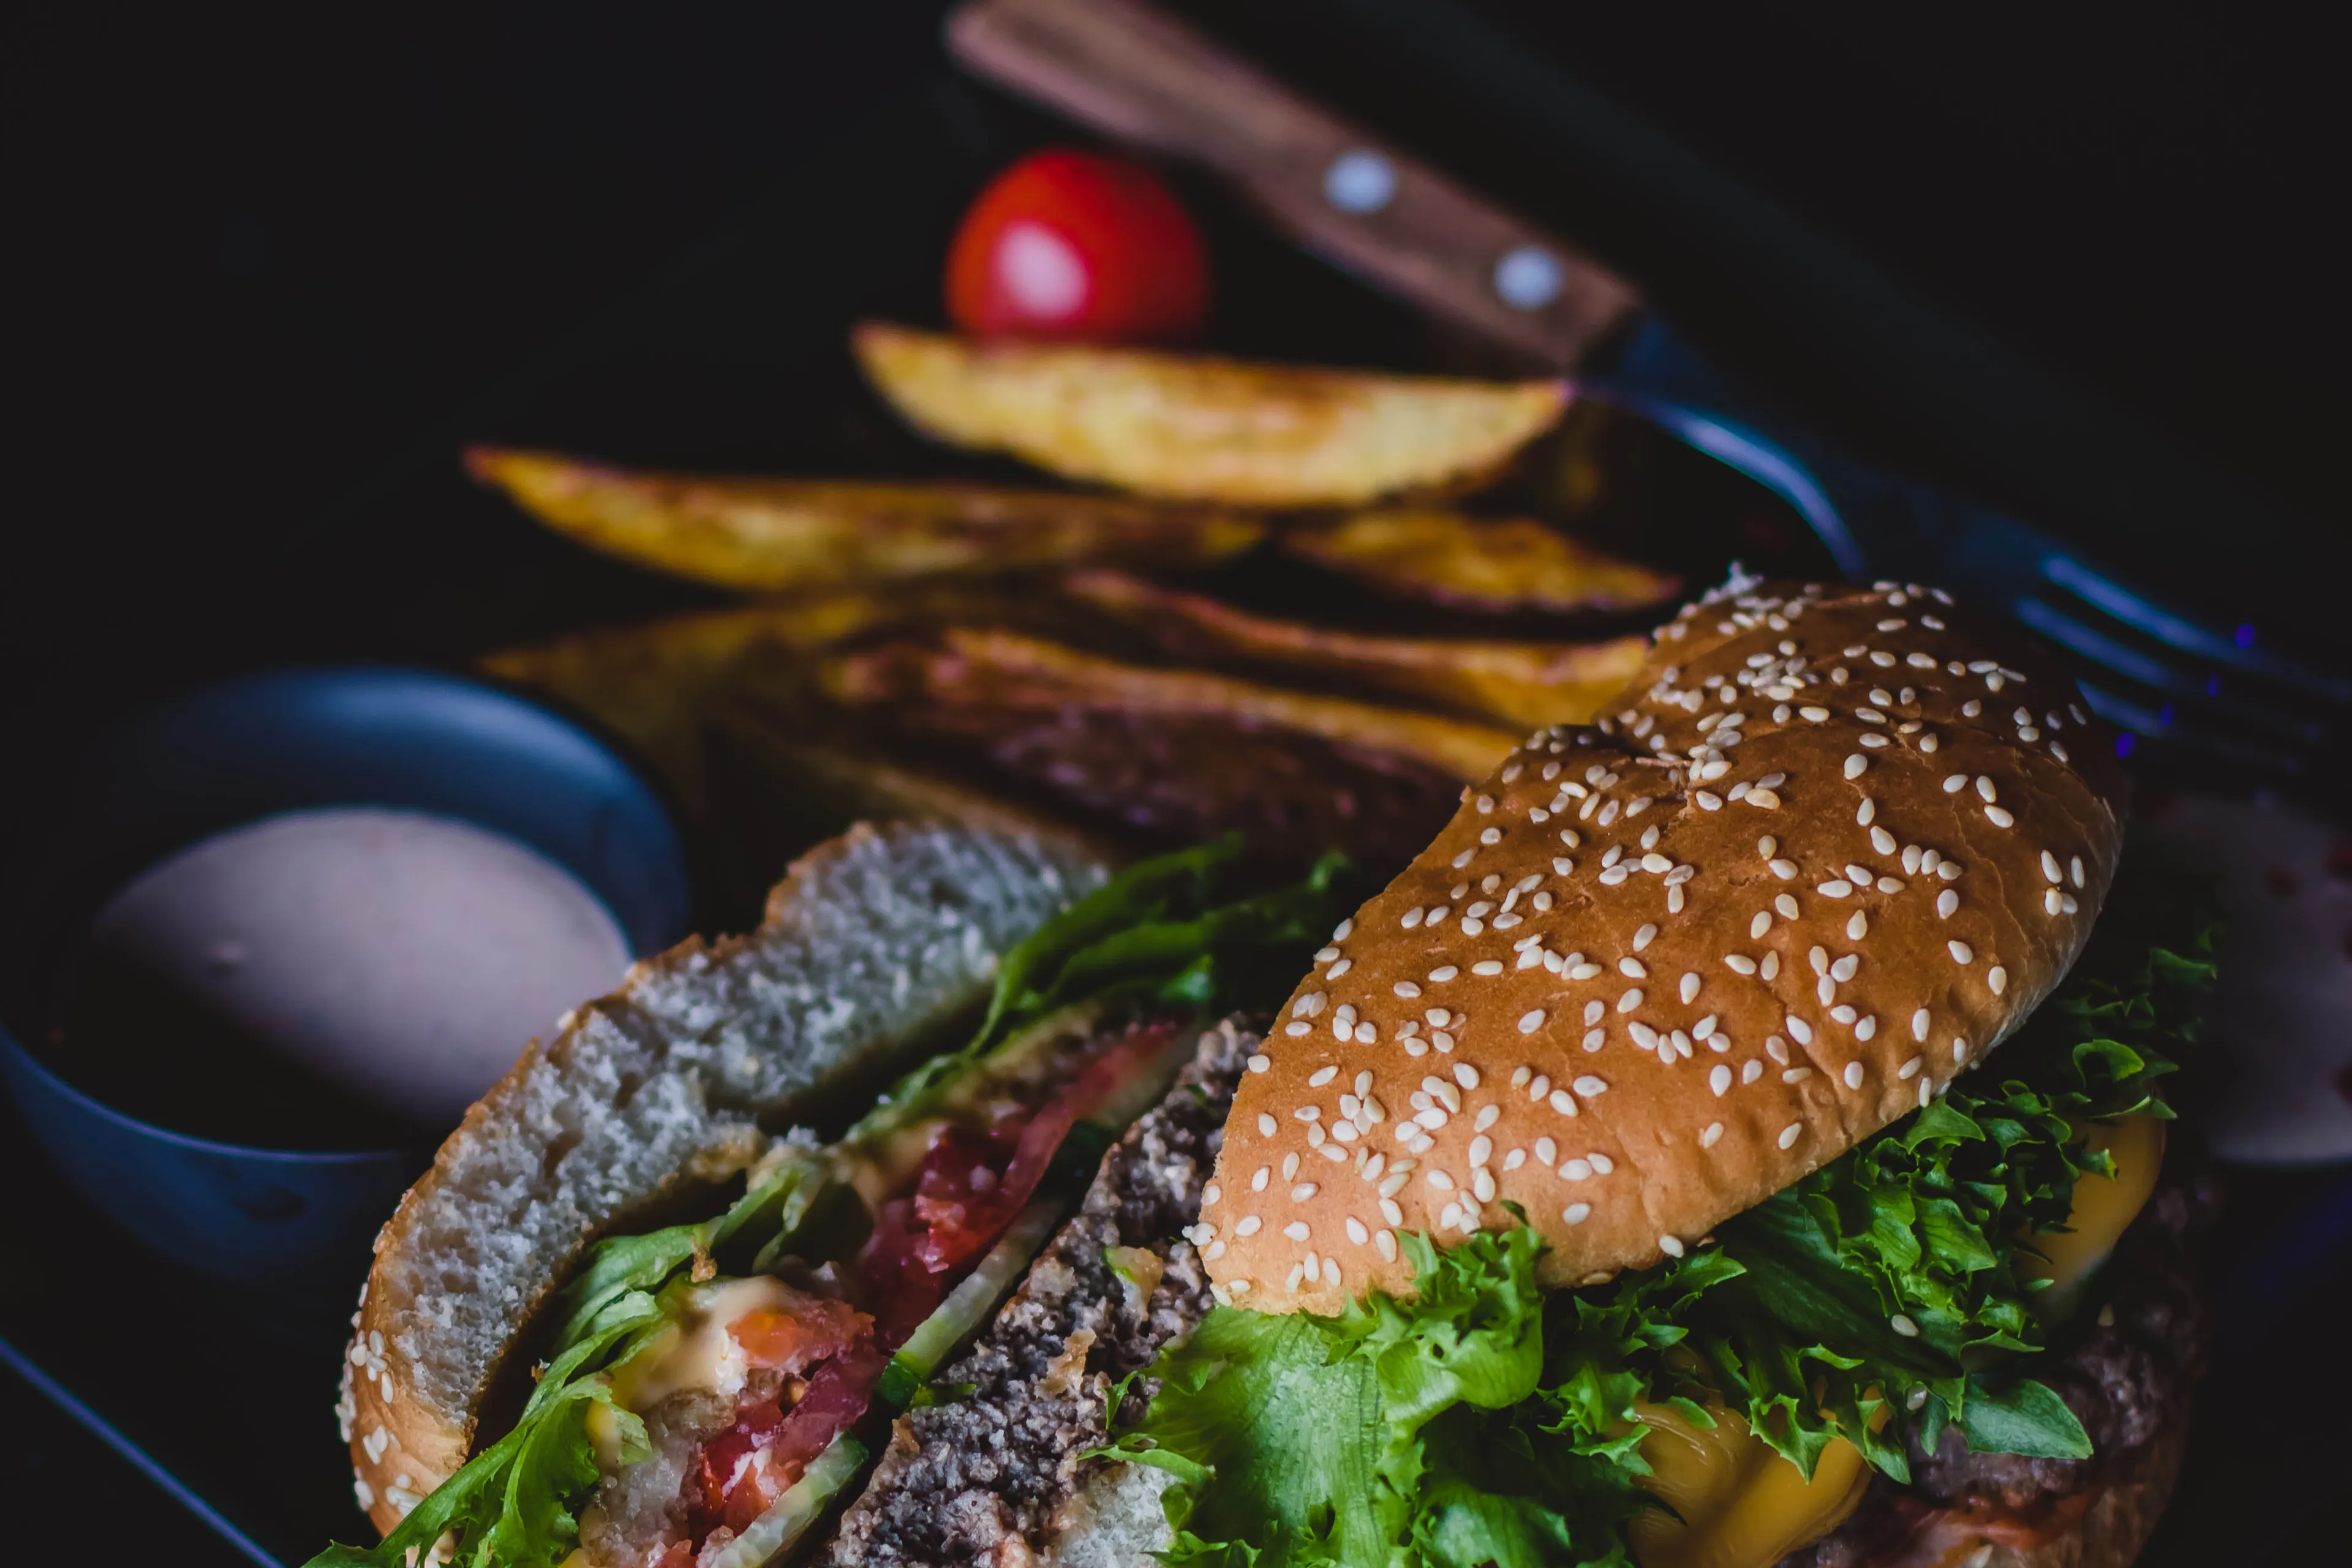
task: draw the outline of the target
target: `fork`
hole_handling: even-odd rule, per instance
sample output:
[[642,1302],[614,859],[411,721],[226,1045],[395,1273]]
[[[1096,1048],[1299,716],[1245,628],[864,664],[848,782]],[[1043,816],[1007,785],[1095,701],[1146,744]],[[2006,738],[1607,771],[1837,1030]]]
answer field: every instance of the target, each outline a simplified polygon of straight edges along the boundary
[[1928,581],[1994,606],[2082,661],[2085,700],[2118,730],[2117,752],[2147,760],[2221,761],[2279,781],[2311,778],[2343,744],[2352,683],[2263,646],[2250,620],[2221,627],[2170,606],[2057,537],[1999,511],[1873,467],[1769,404],[1708,363],[1625,281],[1573,244],[1541,231],[1471,194],[1434,168],[1318,105],[1142,0],[971,0],[949,18],[948,44],[965,67],[1115,139],[1207,166],[1236,185],[1279,227],[1350,272],[1568,374],[1577,395],[1627,412],[1751,479],[1795,509],[1847,577]]

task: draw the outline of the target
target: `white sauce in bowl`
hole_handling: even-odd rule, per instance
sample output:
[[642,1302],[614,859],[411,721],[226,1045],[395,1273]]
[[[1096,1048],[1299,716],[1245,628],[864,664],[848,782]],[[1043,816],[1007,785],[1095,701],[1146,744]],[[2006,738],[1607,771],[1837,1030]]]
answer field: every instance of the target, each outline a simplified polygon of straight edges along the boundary
[[424,1126],[446,1128],[568,1009],[614,988],[631,960],[623,933],[603,903],[569,870],[518,841],[456,819],[412,811],[353,805],[288,813],[227,831],[182,850],[145,871],[108,902],[92,927],[92,940],[169,978],[258,1041],[342,1089]]

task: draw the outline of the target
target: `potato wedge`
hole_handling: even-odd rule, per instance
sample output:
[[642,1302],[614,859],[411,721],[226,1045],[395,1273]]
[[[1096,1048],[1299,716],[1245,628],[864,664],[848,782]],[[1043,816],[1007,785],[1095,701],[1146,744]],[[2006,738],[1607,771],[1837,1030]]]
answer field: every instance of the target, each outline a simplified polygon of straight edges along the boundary
[[624,470],[551,454],[477,446],[466,454],[468,469],[558,531],[589,547],[681,576],[730,587],[770,592],[953,573],[998,573],[1094,561],[1194,566],[1251,548],[1264,536],[1262,522],[1227,511],[1102,496],[946,486],[694,476]]
[[1485,520],[1446,510],[1399,509],[1362,512],[1331,522],[1296,525],[1280,531],[1277,546],[1287,553],[1388,593],[1485,611],[1629,611],[1664,604],[1681,591],[1675,577],[1601,554],[1532,518]]
[[1144,853],[1241,832],[1260,868],[1291,876],[1326,849],[1339,848],[1368,868],[1406,865],[1456,807],[1465,774],[1462,727],[1426,714],[1396,713],[1298,692],[1273,691],[1209,676],[1139,668],[999,632],[955,632],[866,646],[827,662],[824,680],[852,731],[923,774],[942,770],[994,795]]
[[[951,692],[958,683],[1010,682],[1038,700],[1115,708],[1138,714],[1214,715],[1299,731],[1327,740],[1409,757],[1467,781],[1483,776],[1521,738],[1517,732],[1431,714],[1252,683],[1199,671],[1149,668],[1089,655],[1058,644],[1003,631],[955,627],[944,634],[942,652],[926,672],[926,686],[935,696]],[[828,662],[820,678],[829,696],[848,704],[887,700],[898,689],[878,679],[881,665],[855,658]]]
[[1632,679],[1644,658],[1648,639],[1637,635],[1591,643],[1401,638],[1361,635],[1255,616],[1205,596],[1166,589],[1124,573],[1101,568],[1075,571],[1064,577],[1065,591],[1139,628],[1179,659],[1235,659],[1336,677],[1372,689],[1439,702],[1520,727],[1587,722]]
[[1505,383],[1312,369],[1148,352],[1046,344],[984,343],[879,322],[858,328],[853,346],[868,377],[909,422],[937,438],[968,447],[1008,451],[1055,474],[1163,498],[1279,507],[1360,505],[1387,495],[1453,483],[1491,470],[1557,421],[1569,402],[1566,384],[1553,380]]

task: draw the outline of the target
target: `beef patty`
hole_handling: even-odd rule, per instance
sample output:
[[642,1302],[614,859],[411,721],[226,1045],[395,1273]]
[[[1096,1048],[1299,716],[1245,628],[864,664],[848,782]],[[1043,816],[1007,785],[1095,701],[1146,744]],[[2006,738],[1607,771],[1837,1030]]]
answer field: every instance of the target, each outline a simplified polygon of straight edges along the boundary
[[937,1568],[1026,1563],[1048,1542],[1054,1521],[1078,1491],[1090,1451],[1108,1445],[1111,1384],[1150,1363],[1167,1342],[1196,1326],[1212,1303],[1208,1282],[1193,1246],[1180,1234],[1195,1224],[1237,1079],[1261,1037],[1227,1022],[1203,1035],[1199,1052],[1169,1095],[1108,1152],[1077,1215],[1058,1232],[973,1349],[941,1373],[937,1383],[958,1390],[950,1401],[915,1408],[900,1418],[867,1489],[845,1514],[827,1557],[834,1568]]

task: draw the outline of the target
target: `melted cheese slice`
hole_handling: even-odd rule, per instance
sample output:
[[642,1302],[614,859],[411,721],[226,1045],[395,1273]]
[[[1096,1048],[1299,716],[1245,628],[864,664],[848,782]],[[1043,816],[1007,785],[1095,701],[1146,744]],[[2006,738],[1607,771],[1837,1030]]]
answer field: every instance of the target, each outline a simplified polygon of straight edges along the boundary
[[1861,1500],[1869,1476],[1860,1452],[1843,1439],[1832,1439],[1822,1453],[1811,1481],[1752,1433],[1743,1417],[1712,1405],[1713,1428],[1696,1427],[1670,1407],[1640,1403],[1635,1415],[1648,1429],[1640,1451],[1653,1472],[1640,1483],[1676,1510],[1680,1521],[1656,1510],[1638,1515],[1629,1530],[1633,1556],[1643,1568],[1768,1568],[1787,1553],[1821,1538],[1842,1522]]
[[765,1276],[716,1282],[694,1291],[687,1312],[667,1326],[612,1373],[614,1399],[622,1407],[643,1414],[679,1391],[695,1390],[728,1395],[741,1392],[749,1371],[742,1348],[728,1331],[728,1326],[751,1311],[789,1310],[793,1293],[780,1280]]
[[2056,1317],[2070,1310],[2085,1280],[2107,1260],[2119,1238],[2150,1196],[2160,1170],[2165,1144],[2165,1123],[2153,1116],[2139,1115],[2090,1127],[2083,1139],[2087,1150],[2110,1153],[2116,1170],[2113,1178],[2086,1173],[2077,1181],[2066,1231],[2035,1234],[2029,1242],[2041,1258],[2020,1254],[2019,1273],[2025,1278],[2050,1278],[2053,1282],[2043,1298],[2044,1310]]

